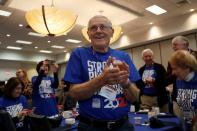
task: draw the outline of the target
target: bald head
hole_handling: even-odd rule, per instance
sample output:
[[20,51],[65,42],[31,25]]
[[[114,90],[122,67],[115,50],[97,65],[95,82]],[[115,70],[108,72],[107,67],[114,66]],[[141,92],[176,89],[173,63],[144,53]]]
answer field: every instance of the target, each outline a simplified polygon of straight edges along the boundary
[[105,20],[107,25],[112,27],[112,24],[110,20],[105,16],[99,15],[95,15],[97,16],[94,16],[90,19],[88,23],[88,27],[89,27],[91,26],[91,22],[95,19],[100,18]]

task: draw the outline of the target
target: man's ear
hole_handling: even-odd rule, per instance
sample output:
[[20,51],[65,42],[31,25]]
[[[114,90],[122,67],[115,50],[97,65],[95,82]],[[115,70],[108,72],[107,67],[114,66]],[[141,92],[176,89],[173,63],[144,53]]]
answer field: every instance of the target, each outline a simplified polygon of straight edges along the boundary
[[111,37],[113,37],[114,31],[113,27],[112,30]]
[[87,29],[87,33],[89,40],[90,38],[90,33]]

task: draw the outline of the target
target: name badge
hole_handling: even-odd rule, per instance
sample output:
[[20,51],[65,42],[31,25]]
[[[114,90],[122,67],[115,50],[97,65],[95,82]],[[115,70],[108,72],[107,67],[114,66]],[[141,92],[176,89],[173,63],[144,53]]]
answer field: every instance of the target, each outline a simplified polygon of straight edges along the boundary
[[101,103],[99,98],[93,98],[92,101],[92,108],[101,108]]
[[117,92],[116,91],[116,90],[108,86],[103,86],[105,87],[102,87],[99,93],[99,95],[104,97],[108,99],[113,101],[114,100],[115,100]]

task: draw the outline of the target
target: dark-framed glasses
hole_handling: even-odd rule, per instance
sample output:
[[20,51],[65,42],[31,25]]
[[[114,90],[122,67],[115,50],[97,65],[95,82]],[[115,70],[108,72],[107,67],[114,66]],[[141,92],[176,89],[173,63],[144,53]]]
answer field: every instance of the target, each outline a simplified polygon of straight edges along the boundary
[[112,26],[107,24],[101,24],[99,25],[93,25],[88,28],[89,31],[95,32],[99,29],[98,28],[102,31],[104,31],[108,29],[112,29]]

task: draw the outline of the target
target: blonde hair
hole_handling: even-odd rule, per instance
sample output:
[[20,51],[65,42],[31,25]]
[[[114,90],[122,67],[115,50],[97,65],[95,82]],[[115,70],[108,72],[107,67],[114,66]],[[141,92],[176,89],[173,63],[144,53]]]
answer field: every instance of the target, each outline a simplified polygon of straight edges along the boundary
[[197,62],[194,56],[189,53],[188,51],[183,50],[179,50],[175,52],[174,52],[170,59],[170,64],[172,63],[179,67],[183,69],[189,68],[191,72],[192,71],[197,71]]
[[20,80],[23,82],[25,83],[23,84],[30,82],[30,81],[27,76],[27,72],[23,69],[19,68],[18,70],[17,68],[16,75],[19,79],[19,75],[18,71],[21,70],[22,71],[24,75],[22,79]]
[[149,52],[153,55],[152,56],[154,55],[153,51],[150,49],[144,49],[141,54],[143,58],[144,53]]
[[177,36],[172,39],[172,44],[177,42],[183,44],[187,44],[185,45],[189,46],[189,42],[188,38],[187,38],[183,36]]

